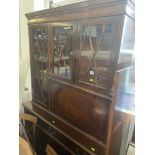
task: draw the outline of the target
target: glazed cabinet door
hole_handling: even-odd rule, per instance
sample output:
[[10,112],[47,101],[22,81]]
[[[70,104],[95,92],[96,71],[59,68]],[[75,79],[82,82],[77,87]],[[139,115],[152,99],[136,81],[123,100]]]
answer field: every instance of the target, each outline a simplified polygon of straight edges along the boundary
[[98,18],[100,19],[96,19],[84,20],[80,21],[79,29],[80,39],[80,45],[78,54],[77,73],[77,81],[79,85],[86,88],[91,90],[105,92],[109,93],[111,89],[113,77],[114,63],[114,59],[116,51],[114,48],[116,43],[115,39],[116,37],[116,29],[117,25],[113,19],[111,18]]
[[30,44],[30,48],[31,54],[30,52],[31,62],[31,67],[32,93],[32,100],[39,104],[40,105],[47,108],[48,106],[48,25],[46,24],[39,24],[37,25],[29,25],[29,30]]
[[77,30],[77,26],[76,22],[60,22],[56,23],[52,23],[51,29],[51,33],[52,38],[50,42],[52,46],[51,49],[51,59],[50,72],[51,77],[61,80],[69,82],[73,82],[74,81],[75,63],[75,35]]

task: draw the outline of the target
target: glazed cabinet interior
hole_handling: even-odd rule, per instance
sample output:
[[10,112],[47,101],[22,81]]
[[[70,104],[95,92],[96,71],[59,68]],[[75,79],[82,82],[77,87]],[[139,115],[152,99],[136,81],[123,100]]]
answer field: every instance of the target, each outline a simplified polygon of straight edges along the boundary
[[[106,6],[106,2],[96,5],[91,1],[85,6],[83,6],[81,2],[78,8],[74,4],[50,9],[27,14],[30,43],[30,56],[31,70],[32,92],[32,103],[34,111],[50,123],[50,125],[47,129],[47,133],[51,130],[55,130],[55,138],[62,142],[64,147],[71,150],[72,154],[78,154],[82,155],[86,154],[103,155],[119,155],[120,144],[117,140],[121,139],[121,134],[119,134],[121,127],[121,120],[116,114],[116,102],[118,82],[118,73],[131,66],[134,44],[134,19],[133,15],[127,15],[127,11],[119,13],[117,7],[120,9],[127,6],[129,2],[127,1],[119,1],[115,4],[116,8],[110,5]],[[75,145],[78,146],[79,153],[71,148]],[[66,139],[70,141],[68,145]],[[90,13],[93,6],[94,10]],[[129,5],[133,5],[131,1]]]

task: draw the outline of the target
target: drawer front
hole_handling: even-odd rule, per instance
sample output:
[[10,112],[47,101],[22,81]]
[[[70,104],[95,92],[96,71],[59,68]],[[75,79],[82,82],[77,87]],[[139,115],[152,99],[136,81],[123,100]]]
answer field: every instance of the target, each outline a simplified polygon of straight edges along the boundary
[[[50,113],[45,109],[40,106],[36,105],[38,104],[33,103],[33,107],[34,111],[40,115],[49,122],[51,123],[52,128],[56,129],[56,131],[58,131],[63,135],[75,143],[79,146],[85,149],[89,153],[95,155],[104,155],[105,153],[105,146],[102,142],[97,140],[94,138],[90,136],[86,133],[79,130],[68,123],[67,123],[58,117],[54,114]],[[56,137],[57,137],[62,141],[64,140],[62,136],[59,137],[59,134],[57,134]],[[54,129],[54,132],[51,131],[50,134],[56,134]],[[65,140],[66,145],[69,145],[70,142],[66,142]],[[76,150],[75,146],[74,149],[75,150]],[[70,147],[72,146],[67,146]]]
[[59,141],[61,142],[74,153],[76,154],[74,155],[89,155],[89,153],[84,150],[70,140],[60,133],[53,128],[50,128],[49,133],[50,135],[54,137]]
[[49,125],[44,122],[44,121],[39,118],[38,117],[37,125],[43,129],[48,132],[49,130]]
[[105,135],[105,131],[107,126],[107,122],[109,105],[109,101],[103,98],[83,92],[77,89],[67,86],[54,82],[52,82],[51,91],[51,111],[65,120],[78,128],[83,131],[93,136],[97,139],[101,141],[104,141]]

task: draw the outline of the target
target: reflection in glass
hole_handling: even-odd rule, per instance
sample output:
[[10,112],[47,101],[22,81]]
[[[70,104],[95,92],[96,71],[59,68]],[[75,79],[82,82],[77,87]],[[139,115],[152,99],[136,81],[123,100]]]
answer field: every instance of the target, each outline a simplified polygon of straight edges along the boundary
[[48,44],[47,35],[47,28],[48,27],[39,25],[40,26],[34,26],[32,29],[32,74],[33,80],[32,78],[33,92],[33,98],[36,102],[45,106],[47,106],[48,102],[48,95],[47,95],[48,90],[47,69],[48,59],[47,55],[48,51],[47,42]]
[[81,81],[97,85],[102,87],[104,84],[106,80],[108,80],[107,76],[109,72],[110,58],[111,60],[112,52],[112,48],[113,34],[114,26],[110,24],[98,24],[96,25],[82,25],[81,28],[80,48],[79,71],[79,81]]
[[47,101],[48,84],[47,86],[48,81],[47,66],[47,64],[46,63],[38,62],[33,61],[32,64],[32,72],[33,80],[32,78],[33,90],[34,90],[33,93],[33,97],[35,100],[36,101],[40,103],[44,103],[42,104],[47,105],[48,101],[47,103],[48,99]]
[[118,63],[119,61],[119,69],[126,67],[131,65],[132,59],[134,52],[134,45],[135,35],[134,37],[135,31],[135,26],[134,21],[130,20],[130,18],[128,17],[126,17],[124,23],[123,33],[122,38],[120,51],[119,58]]
[[54,61],[53,66],[54,66],[53,70],[55,74],[65,77],[69,79],[71,79],[71,64],[72,46],[72,37],[73,27],[71,26],[57,26],[59,27],[54,27],[54,33],[53,44],[54,42],[53,49]]
[[45,28],[46,27],[37,27],[39,28],[35,28],[32,30],[33,46],[33,53],[32,58],[35,60],[46,62],[47,60],[47,32]]
[[48,93],[47,78],[45,78],[41,79],[37,77],[38,78],[35,78],[33,82],[34,82],[33,85],[33,97],[36,101],[45,105],[49,104],[48,103],[48,99],[47,101],[48,95],[47,91]]

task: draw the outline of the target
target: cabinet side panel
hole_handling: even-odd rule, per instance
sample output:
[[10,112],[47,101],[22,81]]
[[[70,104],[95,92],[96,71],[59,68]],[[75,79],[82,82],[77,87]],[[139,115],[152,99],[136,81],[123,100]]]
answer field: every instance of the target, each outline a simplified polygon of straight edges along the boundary
[[[134,82],[133,78],[134,74],[134,67],[132,66],[130,67],[125,69],[117,72],[118,76],[117,82],[118,82],[117,86],[116,101],[115,109],[114,113],[113,126],[110,148],[110,155],[115,155],[116,152],[122,155],[125,153],[128,142],[130,138],[128,135],[130,128],[131,124],[133,123],[134,115],[134,90]],[[112,152],[114,151],[115,153]]]

